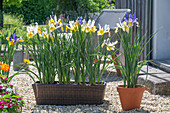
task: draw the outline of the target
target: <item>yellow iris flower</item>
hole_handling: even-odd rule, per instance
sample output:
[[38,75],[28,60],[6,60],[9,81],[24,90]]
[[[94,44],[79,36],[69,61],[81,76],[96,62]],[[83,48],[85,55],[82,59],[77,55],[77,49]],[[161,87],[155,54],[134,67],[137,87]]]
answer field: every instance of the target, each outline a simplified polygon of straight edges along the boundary
[[9,45],[12,46],[14,45],[14,41],[12,40],[13,41],[9,41]]
[[132,22],[128,22],[128,24],[131,28],[132,25]]

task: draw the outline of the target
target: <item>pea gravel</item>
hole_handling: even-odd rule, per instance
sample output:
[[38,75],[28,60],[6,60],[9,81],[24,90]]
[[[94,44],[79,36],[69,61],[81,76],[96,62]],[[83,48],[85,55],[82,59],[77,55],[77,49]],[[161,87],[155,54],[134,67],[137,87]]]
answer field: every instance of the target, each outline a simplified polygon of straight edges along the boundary
[[[119,112],[126,113],[124,112],[131,113],[145,113],[154,112],[159,113],[157,112],[166,113],[170,112],[170,95],[154,95],[146,91],[144,93],[140,109],[136,109],[128,111],[122,111],[118,93],[116,87],[119,85],[123,84],[123,80],[122,77],[118,77],[114,69],[105,72],[102,78],[103,81],[107,81],[107,84],[105,92],[104,103],[100,105],[83,105],[65,106],[45,105],[36,105],[36,103],[32,87],[33,81],[28,75],[24,74],[15,76],[12,80],[11,83],[12,84],[17,88],[19,94],[23,96],[24,96],[24,100],[26,104],[26,107],[23,107],[23,113],[94,113],[115,113]],[[11,66],[10,71],[10,76],[16,73]],[[37,73],[37,72],[36,68],[32,67],[28,68]]]

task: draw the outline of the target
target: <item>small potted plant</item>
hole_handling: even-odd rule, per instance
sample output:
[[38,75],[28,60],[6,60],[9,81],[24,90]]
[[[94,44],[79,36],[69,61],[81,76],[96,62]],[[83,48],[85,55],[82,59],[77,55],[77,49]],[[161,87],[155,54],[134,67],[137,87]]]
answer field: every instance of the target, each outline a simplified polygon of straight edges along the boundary
[[[12,113],[20,113],[22,112],[22,108],[24,105],[23,97],[19,95],[16,91],[15,87],[13,85],[9,84],[8,78],[4,76],[0,75],[0,112],[5,113],[7,112]],[[2,68],[2,65],[1,66]]]
[[129,14],[128,18],[126,14],[126,16],[123,22],[118,23],[116,28],[115,33],[117,33],[120,38],[120,42],[122,45],[123,50],[116,49],[121,52],[124,56],[124,62],[123,62],[118,58],[115,59],[118,61],[118,65],[117,66],[121,71],[124,82],[124,85],[120,85],[117,87],[117,91],[119,92],[120,99],[123,111],[124,110],[129,110],[137,108],[140,108],[141,101],[143,94],[143,93],[145,90],[145,86],[137,84],[139,73],[142,67],[151,61],[145,59],[144,57],[144,60],[140,61],[140,57],[147,44],[148,44],[151,39],[152,38],[147,39],[143,38],[146,36],[139,37],[138,33],[135,35],[133,30],[137,28],[139,31],[139,24],[136,17],[135,18],[135,14],[133,15]]

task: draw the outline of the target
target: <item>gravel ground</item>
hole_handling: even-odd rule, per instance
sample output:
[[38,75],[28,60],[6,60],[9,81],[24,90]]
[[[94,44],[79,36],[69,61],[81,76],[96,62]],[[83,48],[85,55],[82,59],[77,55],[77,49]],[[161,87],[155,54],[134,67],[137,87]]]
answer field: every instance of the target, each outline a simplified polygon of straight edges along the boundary
[[[140,109],[136,109],[129,111],[122,111],[118,93],[116,89],[117,86],[123,84],[123,80],[122,77],[120,77],[116,76],[115,70],[110,70],[112,71],[107,71],[102,78],[102,80],[107,81],[107,84],[105,92],[104,103],[100,105],[83,105],[65,106],[45,105],[36,105],[35,99],[32,87],[33,80],[27,75],[21,75],[15,76],[11,82],[17,89],[19,94],[25,97],[23,98],[26,104],[26,107],[23,108],[23,113],[90,113],[94,112],[99,113],[115,113],[119,112],[138,113],[142,113],[157,112],[155,113],[161,112],[165,113],[169,112],[170,113],[170,95],[167,96],[163,95],[154,95],[150,93],[147,91],[145,91],[143,97],[141,107]],[[10,75],[12,75],[17,72],[15,71],[13,71],[12,66],[10,70]],[[37,72],[35,68],[33,67],[28,67],[32,70],[36,72]]]

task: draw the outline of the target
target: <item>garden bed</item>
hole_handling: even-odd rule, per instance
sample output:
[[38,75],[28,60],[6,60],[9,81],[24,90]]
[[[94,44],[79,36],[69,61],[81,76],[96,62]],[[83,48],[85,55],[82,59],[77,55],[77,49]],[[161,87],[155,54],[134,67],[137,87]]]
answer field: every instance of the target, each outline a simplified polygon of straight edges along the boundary
[[[18,90],[18,92],[19,94],[24,96],[24,98],[23,98],[26,104],[26,108],[23,108],[23,112],[30,113],[32,112],[37,113],[41,112],[42,113],[48,113],[46,112],[53,113],[57,113],[62,112],[60,113],[67,112],[75,113],[84,112],[97,112],[101,113],[106,112],[121,112],[122,110],[120,102],[118,93],[116,89],[117,85],[119,85],[123,84],[123,79],[120,77],[116,76],[116,71],[114,70],[110,71],[107,71],[102,78],[103,81],[107,81],[107,84],[105,92],[104,103],[100,105],[81,105],[65,106],[45,105],[36,105],[36,103],[32,87],[32,83],[33,83],[32,79],[27,75],[21,75],[15,76],[13,80],[10,82],[15,85]],[[139,109],[131,110],[130,112],[155,112],[166,112],[170,111],[169,104],[170,106],[170,94],[169,96],[159,95],[155,95],[151,94],[147,91],[145,91],[143,97],[141,107],[141,109]],[[10,69],[10,75],[17,72],[15,72],[13,71],[12,66]],[[37,73],[37,71],[35,68],[31,67],[29,68]],[[110,73],[110,76],[108,76],[108,73]]]

